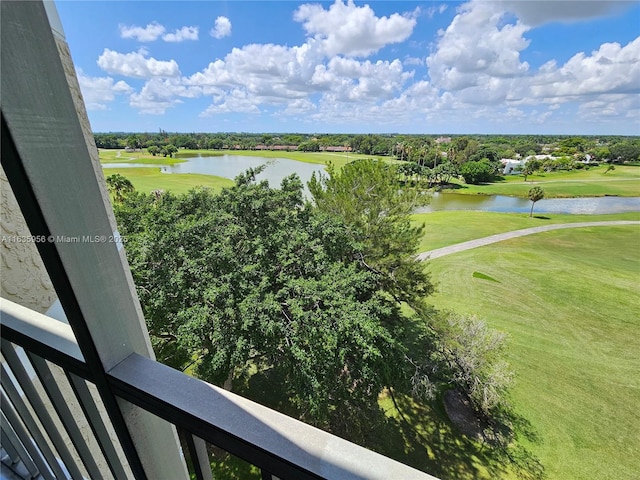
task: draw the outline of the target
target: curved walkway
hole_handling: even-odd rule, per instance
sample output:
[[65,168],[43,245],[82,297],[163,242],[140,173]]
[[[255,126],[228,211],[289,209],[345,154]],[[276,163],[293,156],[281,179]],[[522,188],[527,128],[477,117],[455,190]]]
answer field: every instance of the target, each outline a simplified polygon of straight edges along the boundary
[[548,225],[517,230],[498,234],[452,245],[418,254],[417,259],[421,261],[438,258],[447,255],[487,245],[505,240],[537,233],[560,229],[590,227],[624,225],[639,225],[640,221],[603,221],[599,222],[590,222],[568,223]]

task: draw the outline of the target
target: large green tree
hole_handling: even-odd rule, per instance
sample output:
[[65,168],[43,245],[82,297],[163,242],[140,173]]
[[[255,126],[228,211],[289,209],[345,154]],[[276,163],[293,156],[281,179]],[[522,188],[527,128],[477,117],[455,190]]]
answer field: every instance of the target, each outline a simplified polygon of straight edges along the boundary
[[[127,255],[158,360],[230,389],[241,380],[253,379],[257,372],[270,379],[280,398],[302,419],[356,441],[365,442],[366,432],[379,413],[378,396],[385,389],[410,393],[413,386],[427,385],[431,392],[453,385],[448,377],[431,375],[439,362],[439,372],[456,375],[458,353],[467,351],[451,348],[452,356],[437,353],[452,342],[445,334],[450,332],[424,300],[433,288],[422,264],[413,257],[424,227],[411,223],[410,212],[428,201],[428,195],[419,189],[400,186],[396,167],[375,161],[358,161],[338,171],[329,167],[328,176],[315,177],[309,186],[317,205],[304,201],[302,184],[296,176],[286,178],[278,189],[254,180],[259,168],[238,177],[234,186],[216,194],[203,188],[184,195],[132,193],[114,206],[121,234],[126,238]],[[490,378],[466,369],[459,378]]]
[[170,156],[168,157],[173,157],[174,154],[178,152],[178,150],[173,144],[169,144],[165,146],[160,150],[160,152],[164,157]]
[[400,185],[398,167],[381,161],[367,159],[355,161],[346,165],[339,172],[332,164],[327,167],[328,175],[314,175],[309,183],[309,189],[319,210],[336,217],[351,227],[356,237],[362,244],[362,251],[357,252],[359,263],[377,275],[382,289],[398,302],[405,302],[415,308],[422,306],[424,299],[433,289],[423,265],[415,259],[419,242],[424,233],[424,224],[417,225],[411,221],[411,215],[415,209],[429,203],[430,195],[419,186]]
[[609,147],[613,162],[640,161],[640,139],[633,139],[619,142],[614,144]]
[[403,319],[398,305],[380,287],[380,274],[365,265],[362,244],[347,224],[303,201],[301,182],[295,177],[286,178],[279,189],[270,188],[266,182],[255,183],[255,170],[237,178],[235,186],[216,195],[207,190],[195,190],[186,195],[134,195],[115,208],[120,230],[126,237],[128,257],[158,359],[180,369],[190,368],[198,377],[230,388],[233,382],[257,370],[271,372],[283,380],[281,398],[289,398],[303,419],[348,436],[347,425],[377,406],[377,397],[384,387],[402,385],[406,380],[405,348],[398,339]]
[[460,173],[463,177],[466,183],[471,184],[478,184],[492,181],[494,179],[495,167],[487,160],[485,159],[480,161],[470,161],[463,164],[460,168]]

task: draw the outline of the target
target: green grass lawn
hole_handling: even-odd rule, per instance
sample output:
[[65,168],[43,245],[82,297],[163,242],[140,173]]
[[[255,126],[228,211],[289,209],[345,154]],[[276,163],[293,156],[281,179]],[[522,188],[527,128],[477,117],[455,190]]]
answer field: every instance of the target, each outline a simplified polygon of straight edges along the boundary
[[233,185],[233,181],[225,178],[211,175],[197,174],[165,174],[161,173],[159,168],[149,167],[142,167],[138,168],[103,168],[103,172],[106,177],[117,173],[122,175],[131,181],[136,190],[147,193],[159,189],[179,194],[187,192],[197,186],[202,186],[211,188],[215,190],[219,190]]
[[[638,294],[640,283],[640,226],[585,228],[553,231],[507,241],[430,261],[427,266],[438,286],[438,292],[432,299],[438,308],[477,314],[492,326],[509,334],[509,359],[517,375],[512,401],[518,412],[530,421],[540,438],[538,443],[525,444],[543,464],[550,479],[633,479],[640,471],[640,418],[637,413],[640,397],[640,304]],[[478,278],[474,271],[493,278],[496,282]]]
[[[430,408],[398,393],[396,398],[403,415],[398,414],[387,391],[379,397],[385,417],[372,422],[371,436],[366,440],[369,448],[446,480],[464,480],[534,478],[526,476],[541,462],[549,479],[631,479],[640,468],[640,445],[637,434],[640,429],[635,407],[640,403],[640,339],[637,333],[640,326],[640,305],[637,298],[640,263],[637,247],[640,239],[640,226],[586,228],[548,232],[503,242],[431,261],[428,267],[438,285],[438,293],[431,299],[438,308],[477,314],[492,326],[509,334],[508,357],[517,376],[512,398],[517,412],[530,422],[534,435],[520,444],[527,450],[517,457],[520,464],[531,467],[518,472],[490,449],[458,433],[440,407]],[[246,385],[238,385],[237,391],[270,406],[294,415],[285,399],[276,395],[272,385],[280,380],[263,374],[251,376]],[[259,478],[258,473],[236,459],[214,465],[227,478]],[[493,214],[493,222],[501,231],[515,227],[511,214]],[[625,218],[629,216],[605,215],[574,220]],[[570,215],[557,220],[570,221]],[[456,212],[441,212],[449,216]]]
[[618,214],[592,215],[547,214],[531,217],[527,214],[519,213],[504,213],[473,211],[440,211],[413,215],[414,221],[426,224],[425,233],[420,243],[419,251],[421,252],[492,235],[509,231],[552,224],[600,221],[625,220],[640,220],[640,212]]
[[456,193],[469,194],[503,195],[527,197],[528,190],[534,186],[541,186],[545,191],[546,198],[559,197],[601,196],[609,195],[626,196],[640,196],[640,167],[623,165],[616,166],[614,170],[605,174],[606,166],[592,167],[588,170],[579,170],[542,173],[538,173],[527,177],[527,183],[522,175],[506,175],[502,181],[484,185],[468,185],[463,182],[454,181],[456,188],[450,190]]
[[[396,393],[396,400],[402,412],[402,417],[394,405],[388,391],[384,391],[379,397],[380,415],[370,419],[370,430],[366,439],[366,447],[387,456],[443,479],[468,480],[490,480],[514,473],[503,461],[496,459],[492,451],[462,435],[452,427],[443,410],[439,408],[433,409],[413,400],[408,396]],[[247,380],[233,384],[235,392],[293,417],[299,416],[300,412],[294,408],[274,385],[282,385],[285,380],[269,369],[254,373]],[[221,473],[221,478],[240,480],[260,478],[260,473],[236,457],[218,458],[211,462],[215,472]]]
[[184,162],[185,160],[177,158],[158,156],[153,156],[147,153],[146,149],[138,150],[134,152],[127,152],[122,149],[115,150],[109,149],[99,149],[99,156],[100,162],[104,164],[113,163],[130,163],[153,164],[171,165]]

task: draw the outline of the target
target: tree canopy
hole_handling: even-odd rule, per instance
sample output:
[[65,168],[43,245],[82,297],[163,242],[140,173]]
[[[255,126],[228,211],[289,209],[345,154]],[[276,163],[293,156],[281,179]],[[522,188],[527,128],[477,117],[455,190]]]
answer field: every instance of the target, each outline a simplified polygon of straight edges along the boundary
[[[114,205],[120,232],[127,240],[126,250],[157,360],[227,388],[260,372],[279,380],[279,396],[290,404],[301,419],[360,442],[374,411],[379,411],[378,396],[385,388],[424,396],[424,386],[432,394],[453,384],[447,375],[465,380],[455,382],[480,411],[491,408],[476,402],[484,391],[501,396],[503,389],[490,387],[495,377],[488,374],[494,356],[465,370],[458,362],[459,358],[477,358],[475,351],[465,350],[465,340],[475,345],[474,328],[447,326],[425,302],[433,287],[423,265],[414,256],[425,225],[412,224],[410,215],[416,207],[428,203],[429,196],[419,188],[399,184],[397,168],[372,159],[347,164],[340,172],[331,166],[326,176],[314,177],[309,185],[315,204],[304,200],[302,183],[295,175],[285,178],[279,188],[271,188],[266,181],[256,182],[257,168],[237,177],[234,186],[216,194],[206,189],[195,189],[184,195],[129,193]],[[427,370],[445,375],[430,375]]]
[[405,349],[398,339],[400,308],[380,287],[379,274],[364,266],[362,244],[341,220],[303,202],[301,182],[295,177],[286,178],[279,189],[270,188],[266,182],[255,183],[255,170],[237,178],[235,186],[217,195],[201,188],[179,197],[166,192],[158,197],[139,194],[127,197],[116,209],[121,233],[127,237],[127,252],[158,360],[182,370],[190,366],[198,377],[226,386],[255,369],[273,369],[286,383],[284,388],[304,420],[338,431],[346,408],[356,414],[377,406],[377,396],[385,386],[400,385],[406,377]]
[[544,198],[545,194],[544,190],[540,187],[536,186],[532,188],[528,191],[528,196],[532,203],[531,207],[530,216],[531,217],[532,215],[534,206],[536,202]]
[[399,186],[397,166],[379,161],[367,159],[348,163],[340,172],[331,164],[327,169],[328,175],[314,175],[309,183],[309,189],[319,210],[339,218],[352,229],[357,238],[362,244],[360,263],[372,272],[379,274],[384,289],[398,302],[406,302],[415,307],[434,290],[423,267],[414,257],[420,240],[424,232],[424,224],[416,225],[411,222],[410,214],[418,207],[428,204],[431,195],[419,187]]
[[463,164],[460,168],[460,173],[467,184],[478,184],[492,181],[495,175],[496,167],[490,163],[488,159],[484,159],[479,161],[470,161]]
[[105,178],[108,190],[113,197],[115,201],[120,202],[124,199],[125,195],[132,193],[134,190],[133,184],[125,177],[120,174],[115,173]]

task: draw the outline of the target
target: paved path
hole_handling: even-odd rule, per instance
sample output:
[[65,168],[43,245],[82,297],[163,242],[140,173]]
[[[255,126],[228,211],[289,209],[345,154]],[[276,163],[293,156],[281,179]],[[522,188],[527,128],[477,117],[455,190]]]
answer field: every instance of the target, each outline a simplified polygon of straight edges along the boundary
[[601,178],[579,179],[563,179],[541,180],[533,180],[518,182],[508,182],[508,185],[519,184],[524,184],[528,185],[535,184],[568,183],[582,183],[601,182],[624,181],[638,181],[640,177],[625,178],[615,177],[610,177],[608,178]]
[[568,223],[548,225],[517,230],[494,235],[482,238],[460,243],[445,247],[421,253],[417,255],[418,260],[435,259],[447,255],[487,245],[505,240],[537,233],[560,229],[590,227],[624,225],[639,225],[640,221],[603,221],[599,222],[590,222]]

